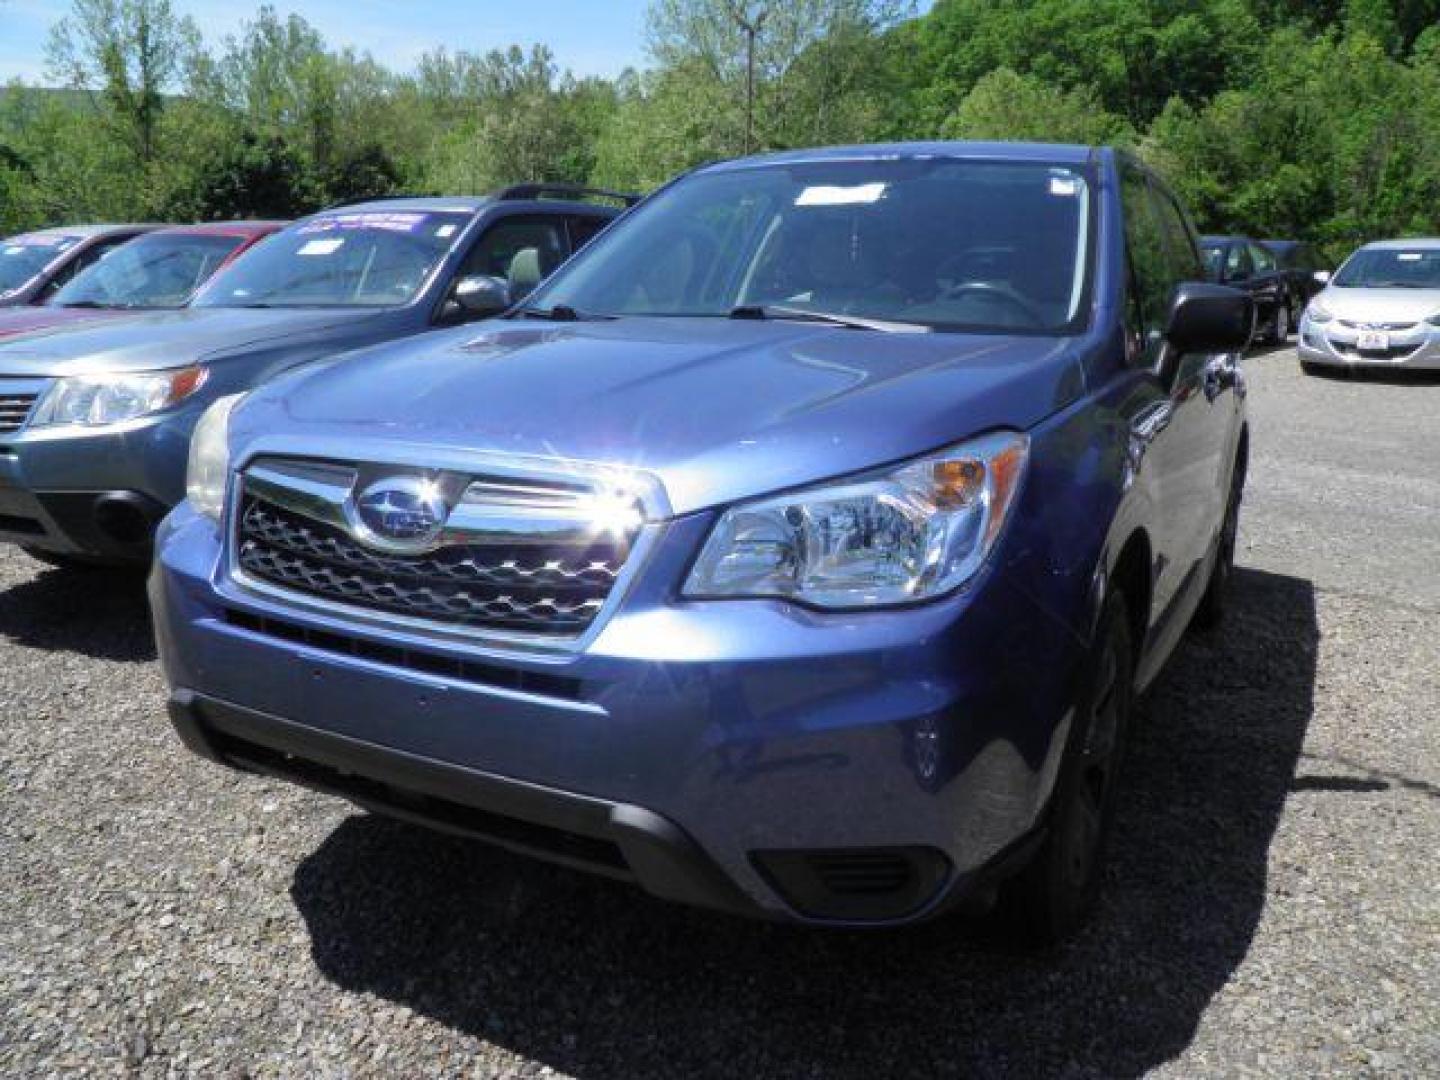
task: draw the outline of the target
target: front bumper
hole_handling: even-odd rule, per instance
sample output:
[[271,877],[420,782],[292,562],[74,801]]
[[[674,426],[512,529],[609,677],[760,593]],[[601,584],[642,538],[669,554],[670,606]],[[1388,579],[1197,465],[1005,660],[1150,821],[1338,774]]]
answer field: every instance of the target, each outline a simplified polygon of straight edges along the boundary
[[1344,368],[1379,368],[1425,370],[1440,370],[1440,329],[1422,322],[1405,331],[1393,331],[1388,334],[1388,347],[1383,350],[1362,351],[1358,348],[1359,328],[1342,325],[1338,319],[1322,324],[1313,323],[1307,317],[1302,324],[1296,347],[1301,360],[1307,364]]
[[658,583],[673,581],[711,523],[706,515],[676,521],[615,615],[583,652],[561,655],[448,643],[341,622],[242,591],[224,578],[216,529],[182,504],[163,525],[150,587],[160,654],[175,695],[174,720],[188,744],[229,765],[287,776],[365,805],[637,882],[657,895],[767,916],[828,923],[893,923],[928,916],[974,887],[1035,836],[1065,741],[1067,708],[1083,645],[1074,633],[995,574],[962,596],[903,612],[823,616],[782,604],[754,601],[682,603]]
[[150,558],[153,531],[165,512],[183,497],[189,434],[194,418],[188,409],[184,414],[168,414],[101,429],[53,428],[26,429],[0,437],[0,540],[64,554],[112,560],[144,561]]

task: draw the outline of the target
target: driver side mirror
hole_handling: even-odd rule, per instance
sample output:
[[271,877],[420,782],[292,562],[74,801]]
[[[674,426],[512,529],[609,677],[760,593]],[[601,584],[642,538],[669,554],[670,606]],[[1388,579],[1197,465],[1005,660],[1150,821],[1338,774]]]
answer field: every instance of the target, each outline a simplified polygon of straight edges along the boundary
[[1197,282],[1180,284],[1173,293],[1166,325],[1165,339],[1178,354],[1231,352],[1243,349],[1250,343],[1255,315],[1254,301],[1248,293],[1221,285]]
[[446,306],[451,309],[452,318],[469,320],[487,318],[508,309],[512,303],[509,285],[505,279],[486,275],[471,275],[459,279],[454,286],[451,299]]
[[1316,270],[1312,275],[1315,282],[1323,286],[1328,285],[1331,279],[1331,272],[1324,270]]

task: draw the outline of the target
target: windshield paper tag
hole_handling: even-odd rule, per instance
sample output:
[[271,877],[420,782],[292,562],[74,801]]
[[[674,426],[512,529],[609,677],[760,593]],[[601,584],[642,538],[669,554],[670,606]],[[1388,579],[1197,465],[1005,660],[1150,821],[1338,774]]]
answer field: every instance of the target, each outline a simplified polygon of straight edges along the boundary
[[322,256],[332,254],[342,246],[345,242],[343,238],[334,239],[317,239],[308,241],[297,250],[296,254],[300,256]]
[[1054,196],[1073,197],[1078,193],[1079,187],[1077,178],[1072,175],[1051,175],[1049,186],[1049,193]]
[[1414,262],[1422,260],[1422,254],[1417,252],[1403,252],[1398,254],[1398,261],[1407,262]]
[[22,249],[31,248],[52,248],[63,251],[78,242],[78,238],[69,236],[37,235],[20,235],[7,240],[5,254],[18,254]]
[[795,202],[795,206],[836,206],[874,203],[880,199],[887,186],[883,181],[851,186],[819,185],[807,187],[800,193]]
[[321,232],[341,229],[362,230],[367,229],[406,232],[413,232],[428,220],[429,215],[420,213],[392,212],[357,212],[327,215],[301,226],[299,232],[304,233]]

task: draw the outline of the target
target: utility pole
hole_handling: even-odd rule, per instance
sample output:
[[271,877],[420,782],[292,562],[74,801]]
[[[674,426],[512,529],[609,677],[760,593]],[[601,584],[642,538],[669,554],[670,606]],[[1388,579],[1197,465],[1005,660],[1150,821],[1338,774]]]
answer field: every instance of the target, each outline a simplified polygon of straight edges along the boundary
[[747,4],[728,3],[727,8],[732,19],[746,37],[747,48],[746,99],[746,115],[744,153],[749,154],[753,151],[754,137],[755,46],[756,39],[768,16],[768,9],[763,7],[751,15]]

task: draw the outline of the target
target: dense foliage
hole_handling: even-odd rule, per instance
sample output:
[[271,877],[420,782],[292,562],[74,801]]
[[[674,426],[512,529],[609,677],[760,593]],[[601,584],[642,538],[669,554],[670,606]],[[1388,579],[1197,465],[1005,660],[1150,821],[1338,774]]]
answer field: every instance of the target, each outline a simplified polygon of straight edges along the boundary
[[[1119,142],[1133,146],[1170,175],[1206,229],[1315,238],[1338,255],[1363,238],[1440,230],[1440,0],[940,0],[919,18],[905,0],[652,0],[649,19],[649,67],[610,80],[570,76],[543,45],[480,53],[437,48],[403,74],[327,42],[301,18],[263,6],[240,35],[208,43],[168,0],[74,0],[49,42],[49,89],[13,85],[0,94],[0,233],[44,222],[91,219],[290,216],[330,202],[394,191],[477,192],[519,179],[590,181],[607,187],[646,188],[697,162],[759,148],[898,138],[1013,138]],[[754,97],[747,125],[748,26],[753,32]]]

